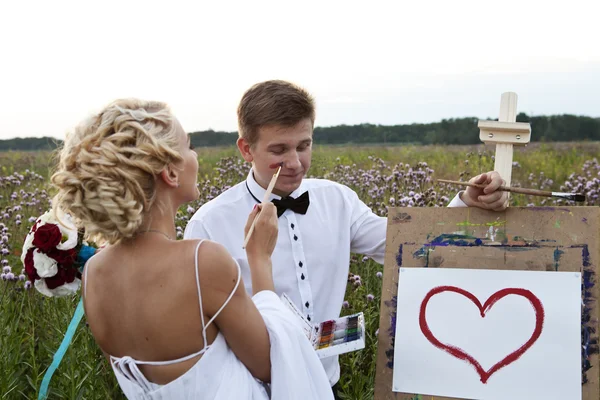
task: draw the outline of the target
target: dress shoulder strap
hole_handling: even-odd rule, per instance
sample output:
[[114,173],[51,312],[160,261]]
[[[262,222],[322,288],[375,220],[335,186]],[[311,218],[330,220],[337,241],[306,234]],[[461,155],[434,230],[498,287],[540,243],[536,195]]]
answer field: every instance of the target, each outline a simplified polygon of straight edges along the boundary
[[196,280],[199,299],[200,308],[203,327],[203,337],[206,344],[206,329],[215,319],[225,307],[229,302],[235,293],[239,285],[241,278],[241,269],[239,264],[237,260],[233,259],[237,267],[238,273],[236,283],[232,291],[228,297],[220,308],[212,317],[206,325],[204,323],[203,309],[202,306],[201,293],[199,280],[198,259],[197,251],[198,247],[196,249],[196,257],[195,261],[196,271]]

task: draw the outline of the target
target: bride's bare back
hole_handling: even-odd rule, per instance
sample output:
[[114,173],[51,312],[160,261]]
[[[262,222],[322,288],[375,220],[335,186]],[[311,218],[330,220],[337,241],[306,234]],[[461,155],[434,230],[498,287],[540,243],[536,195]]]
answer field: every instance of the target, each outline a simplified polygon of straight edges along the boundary
[[[86,291],[84,301],[87,319],[95,339],[105,354],[120,357],[126,355],[138,360],[151,361],[163,361],[177,359],[197,352],[204,347],[195,271],[195,249],[198,241],[171,241],[148,232],[136,240],[109,247],[97,254],[88,264],[87,281],[83,282]],[[206,331],[208,344],[212,343],[220,328],[234,352],[257,378],[268,381],[270,374],[268,333],[256,308],[240,283],[228,304]],[[238,278],[237,266],[222,246],[206,240],[198,249],[198,265],[205,325],[219,309],[233,290]],[[147,379],[158,384],[165,384],[181,376],[195,364],[201,356],[185,361],[165,366],[139,365],[140,369]]]

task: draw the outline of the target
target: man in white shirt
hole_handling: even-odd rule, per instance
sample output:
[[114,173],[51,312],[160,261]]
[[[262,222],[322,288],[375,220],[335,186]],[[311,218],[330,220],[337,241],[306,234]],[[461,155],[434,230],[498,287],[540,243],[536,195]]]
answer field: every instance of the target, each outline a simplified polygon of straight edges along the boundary
[[[255,85],[245,93],[238,107],[239,138],[237,144],[242,157],[253,166],[246,179],[202,206],[189,221],[184,234],[184,239],[205,238],[221,243],[241,265],[243,278],[248,292],[252,294],[250,273],[243,245],[244,238],[242,234],[248,214],[255,204],[261,202],[271,179],[279,163],[283,165],[270,199],[277,204],[279,217],[279,234],[277,244],[272,256],[274,281],[277,294],[286,293],[309,320],[316,323],[339,317],[346,289],[351,252],[366,255],[383,265],[385,249],[387,219],[376,215],[360,200],[355,192],[346,186],[324,179],[304,179],[311,162],[312,136],[315,117],[314,101],[306,91],[288,82],[280,81],[267,81]],[[484,190],[470,187],[456,195],[449,207],[472,206],[499,211],[506,208],[508,200],[506,192],[496,191],[503,181],[497,172],[489,172],[473,178],[471,182],[488,184]],[[338,360],[336,356],[322,360],[332,386],[339,380],[340,372]]]

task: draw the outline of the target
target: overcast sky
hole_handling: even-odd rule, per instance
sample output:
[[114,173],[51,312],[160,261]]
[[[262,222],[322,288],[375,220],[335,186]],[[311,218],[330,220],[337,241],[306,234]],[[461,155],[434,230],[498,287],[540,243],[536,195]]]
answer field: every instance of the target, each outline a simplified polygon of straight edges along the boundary
[[466,116],[497,118],[501,93],[512,90],[519,95],[518,110],[534,115],[568,113],[600,117],[600,0],[541,1],[375,1],[224,1],[71,1],[56,0],[50,1],[3,1],[0,6],[0,139],[34,136],[52,136],[60,138],[79,121],[116,98],[132,96],[168,102],[187,131],[211,129],[236,131],[236,106],[244,91],[256,82],[271,79],[288,79],[308,89],[317,99],[317,126],[364,123],[400,124]]

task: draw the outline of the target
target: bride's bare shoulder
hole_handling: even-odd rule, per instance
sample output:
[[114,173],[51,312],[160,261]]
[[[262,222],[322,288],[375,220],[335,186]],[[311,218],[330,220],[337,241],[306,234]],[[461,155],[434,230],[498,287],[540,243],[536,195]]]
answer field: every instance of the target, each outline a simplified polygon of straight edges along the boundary
[[[199,246],[197,256],[198,274],[201,284],[201,288],[208,287],[215,290],[230,293],[238,279],[238,268],[233,258],[224,246],[217,242],[209,240],[203,240],[201,245]],[[194,249],[198,244],[198,240],[185,240],[185,245]]]

